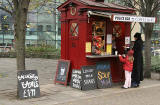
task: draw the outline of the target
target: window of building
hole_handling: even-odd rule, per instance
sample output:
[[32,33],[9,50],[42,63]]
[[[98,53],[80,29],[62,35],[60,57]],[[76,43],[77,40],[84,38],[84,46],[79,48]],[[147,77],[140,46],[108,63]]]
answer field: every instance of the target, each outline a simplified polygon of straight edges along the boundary
[[46,31],[51,32],[51,25],[46,25]]
[[7,31],[9,28],[9,24],[2,24],[2,30]]
[[73,36],[78,36],[78,24],[76,23],[72,23],[70,27],[70,34]]
[[29,31],[29,35],[34,35],[34,31]]
[[61,29],[62,28],[58,27],[58,36],[61,36]]
[[38,29],[36,30],[40,31],[43,31],[43,25],[38,25]]

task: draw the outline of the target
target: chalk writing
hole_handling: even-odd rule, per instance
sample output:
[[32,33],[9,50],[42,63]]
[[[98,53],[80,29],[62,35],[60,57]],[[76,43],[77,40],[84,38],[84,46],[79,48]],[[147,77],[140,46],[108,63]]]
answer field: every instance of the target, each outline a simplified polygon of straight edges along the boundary
[[97,80],[98,88],[104,88],[111,87],[111,82],[112,82],[111,78],[110,65],[107,61],[105,62],[101,62],[96,65],[97,73]]
[[102,64],[98,64],[100,65],[97,65],[96,69],[101,70],[103,70],[110,69],[110,65]]
[[34,89],[24,89],[23,94],[24,99],[25,98],[33,96],[36,96],[36,90]]
[[97,88],[96,85],[96,79],[95,70],[96,70],[95,66],[82,66],[82,90],[89,90]]
[[106,78],[110,80],[110,72],[106,72],[108,73],[104,72],[98,71],[98,79],[100,79],[101,80]]
[[18,76],[18,79],[19,81],[23,79],[28,79],[26,78],[33,80],[38,80],[38,76],[37,76],[34,74],[30,73],[26,75],[22,75]]
[[60,75],[64,75],[65,73],[65,69],[66,68],[62,67],[61,66]]
[[88,80],[84,80],[84,85],[93,84],[95,83],[95,79],[86,79]]
[[81,83],[82,79],[81,72],[80,70],[74,70],[76,69],[72,70],[71,83],[71,87],[79,89],[81,89]]
[[18,94],[19,92],[18,96],[21,98],[26,98],[39,97],[40,95],[39,83],[38,79],[38,75],[36,70],[27,70],[25,71],[20,71],[17,73],[18,85]]
[[101,82],[102,86],[106,86],[110,87],[111,85],[110,81],[106,80],[102,80]]
[[92,73],[93,71],[93,69],[89,69],[87,70],[83,70],[83,73]]
[[25,82],[21,82],[23,88],[33,88],[31,87],[35,88],[39,87],[38,81],[30,81],[32,82],[27,81]]
[[85,77],[88,78],[94,77],[93,76],[93,74],[89,74],[87,75],[86,73]]
[[69,72],[70,62],[69,60],[64,60],[62,59],[58,61],[58,63],[55,77],[55,83],[60,83],[66,85],[67,85],[67,81]]

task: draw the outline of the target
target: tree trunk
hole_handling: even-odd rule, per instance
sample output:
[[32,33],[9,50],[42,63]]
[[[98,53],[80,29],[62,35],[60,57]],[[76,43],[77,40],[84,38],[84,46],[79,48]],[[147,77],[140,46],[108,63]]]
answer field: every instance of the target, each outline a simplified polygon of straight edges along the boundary
[[30,0],[23,0],[25,1],[20,1],[22,2],[16,5],[17,8],[15,8],[14,14],[13,18],[14,16],[14,22],[16,23],[14,23],[15,39],[15,45],[16,51],[17,61],[16,59],[17,63],[17,70],[25,70],[25,42],[26,26],[27,18],[28,8]]
[[151,38],[153,26],[154,25],[150,23],[146,23],[145,26],[145,46],[144,44],[145,48],[144,49],[145,51],[144,56],[145,54],[145,59],[144,74],[145,79],[146,78],[150,78],[151,76],[151,71],[150,73],[151,65],[151,54],[150,50],[151,46]]

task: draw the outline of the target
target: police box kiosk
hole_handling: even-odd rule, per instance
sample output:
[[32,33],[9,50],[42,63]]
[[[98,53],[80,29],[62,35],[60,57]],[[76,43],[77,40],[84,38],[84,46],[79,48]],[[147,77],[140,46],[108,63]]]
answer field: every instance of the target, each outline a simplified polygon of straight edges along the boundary
[[[115,4],[109,3],[104,3],[104,0],[68,0],[58,7],[58,9],[61,13],[60,22],[61,20],[61,59],[68,60],[72,61],[71,62],[70,69],[70,74],[73,69],[76,69],[81,70],[82,65],[83,66],[90,65],[95,65],[99,62],[109,62],[111,68],[112,82],[115,82],[113,83],[124,81],[124,74],[123,69],[118,57],[118,54],[123,54],[125,49],[124,46],[129,47],[130,43],[131,27],[131,22],[136,21],[146,21],[145,19],[140,17],[138,18],[133,15],[135,11],[133,8],[126,7]],[[149,18],[148,21],[156,21],[152,18]],[[71,77],[71,75],[68,76]]]

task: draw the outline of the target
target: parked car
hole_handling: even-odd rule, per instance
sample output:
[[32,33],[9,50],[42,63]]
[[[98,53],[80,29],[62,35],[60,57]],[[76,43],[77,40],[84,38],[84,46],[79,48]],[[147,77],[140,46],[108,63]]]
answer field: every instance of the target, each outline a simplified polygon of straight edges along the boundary
[[154,49],[156,50],[152,50],[153,55],[155,56],[156,55],[160,55],[160,49]]

